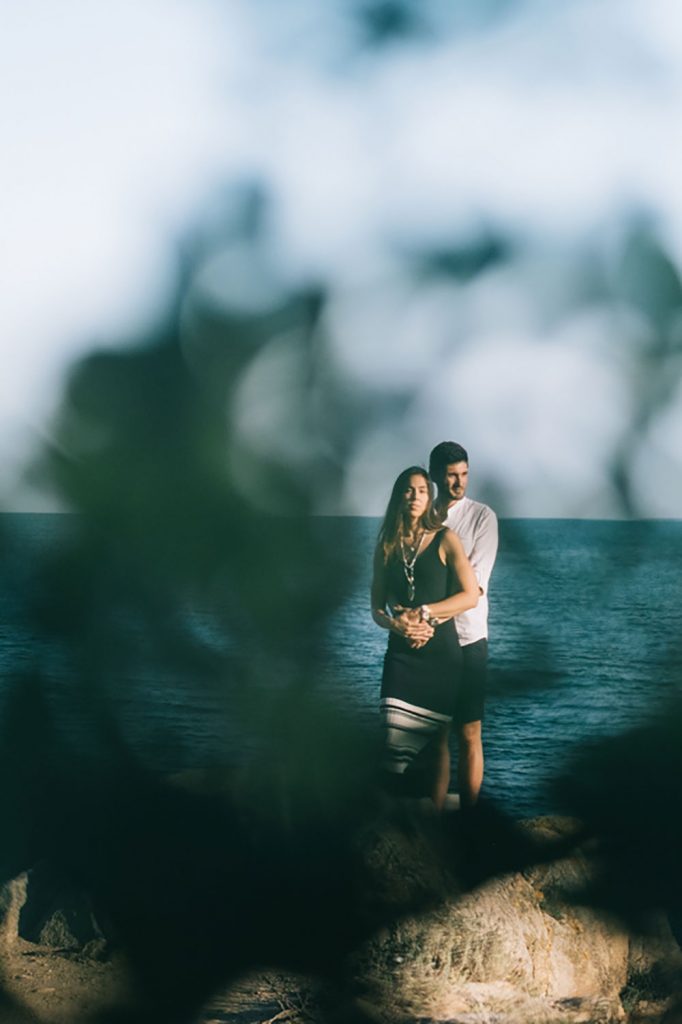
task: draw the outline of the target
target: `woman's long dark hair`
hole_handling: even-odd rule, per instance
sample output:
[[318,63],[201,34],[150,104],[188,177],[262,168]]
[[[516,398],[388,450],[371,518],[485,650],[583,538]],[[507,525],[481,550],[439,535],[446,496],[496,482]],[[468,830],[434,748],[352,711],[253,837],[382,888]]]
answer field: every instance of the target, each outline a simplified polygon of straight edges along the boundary
[[425,530],[432,530],[441,525],[443,517],[437,513],[434,507],[430,477],[425,469],[419,466],[411,466],[400,473],[394,484],[380,531],[378,537],[378,544],[382,550],[385,563],[400,544],[405,534],[405,521],[403,513],[404,496],[408,486],[410,477],[418,475],[424,478],[428,486],[429,496],[428,504],[420,519],[420,526]]

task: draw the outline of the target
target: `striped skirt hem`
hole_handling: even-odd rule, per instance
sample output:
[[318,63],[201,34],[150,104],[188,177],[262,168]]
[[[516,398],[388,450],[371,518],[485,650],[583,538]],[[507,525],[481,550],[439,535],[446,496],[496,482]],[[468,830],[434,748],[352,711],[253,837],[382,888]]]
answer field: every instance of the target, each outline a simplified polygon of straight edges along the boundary
[[384,697],[380,703],[380,712],[385,731],[386,748],[384,766],[388,772],[402,774],[433,736],[452,721],[452,716],[414,705],[394,697]]

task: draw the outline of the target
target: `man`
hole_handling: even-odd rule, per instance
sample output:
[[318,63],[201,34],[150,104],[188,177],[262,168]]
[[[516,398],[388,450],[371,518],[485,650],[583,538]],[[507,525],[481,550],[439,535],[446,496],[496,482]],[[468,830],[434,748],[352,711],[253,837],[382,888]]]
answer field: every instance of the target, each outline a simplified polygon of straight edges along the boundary
[[453,722],[458,729],[458,786],[462,806],[472,806],[477,800],[483,779],[484,763],[482,740],[482,725],[487,671],[488,603],[488,586],[498,547],[498,527],[496,515],[489,507],[466,497],[469,467],[468,453],[461,445],[446,440],[432,450],[429,461],[429,473],[438,490],[437,505],[446,513],[445,524],[459,535],[479,583],[480,597],[476,607],[457,616],[455,622],[463,657],[463,668],[455,715]]

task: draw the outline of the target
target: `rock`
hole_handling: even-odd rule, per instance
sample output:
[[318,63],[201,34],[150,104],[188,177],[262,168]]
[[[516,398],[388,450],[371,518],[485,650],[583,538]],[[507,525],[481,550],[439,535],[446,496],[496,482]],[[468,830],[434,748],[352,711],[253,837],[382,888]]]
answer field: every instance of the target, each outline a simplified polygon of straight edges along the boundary
[[626,1010],[638,1016],[660,1017],[662,1009],[669,1000],[671,992],[681,993],[682,989],[682,966],[680,952],[669,923],[662,914],[650,922],[647,937],[633,936],[630,943],[627,984],[621,993],[621,999]]
[[15,880],[5,884],[0,890],[0,919],[6,947],[16,942],[17,937],[39,945],[66,950],[81,950],[89,943],[101,943],[105,938],[96,920],[88,897],[77,890],[45,863],[41,863]]
[[[361,991],[392,1018],[427,1018],[437,1021],[477,1022],[484,1020],[541,1024],[620,1021],[625,1016],[621,997],[631,977],[681,960],[680,951],[663,922],[652,940],[632,939],[622,925],[572,903],[566,894],[579,889],[589,878],[588,861],[579,855],[494,879],[471,892],[460,893],[455,875],[449,875],[423,832],[388,828],[374,837],[367,856],[377,874],[377,884],[386,897],[398,902],[430,891],[434,898],[434,909],[405,918],[373,939],[358,954],[353,965]],[[524,825],[530,835],[540,838],[561,838],[577,826],[567,819],[539,819]]]
[[10,948],[15,944],[19,930],[19,917],[21,909],[25,902],[28,881],[27,874],[23,873],[15,879],[0,885],[0,941],[5,948]]

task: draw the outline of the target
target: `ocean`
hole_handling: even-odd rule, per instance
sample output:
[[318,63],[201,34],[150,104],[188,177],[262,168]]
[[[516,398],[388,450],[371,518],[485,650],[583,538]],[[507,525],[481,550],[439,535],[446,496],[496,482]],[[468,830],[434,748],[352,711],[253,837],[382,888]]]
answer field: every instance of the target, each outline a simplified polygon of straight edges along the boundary
[[[579,745],[638,726],[663,706],[682,681],[682,521],[647,521],[639,522],[526,519],[500,521],[500,548],[490,587],[490,686],[484,726],[486,769],[484,791],[514,815],[525,816],[559,811],[550,781],[566,767]],[[371,517],[342,521],[330,519],[322,526],[359,569],[352,590],[332,616],[319,648],[319,688],[369,725],[377,720],[377,699],[386,634],[371,621],[368,596],[372,553],[379,522]],[[215,757],[226,736],[222,702],[180,679],[141,667],[118,687],[117,701],[133,742],[163,768],[185,768]],[[68,527],[65,516],[4,514],[4,569],[0,583],[0,679],[7,680],[39,663],[35,648],[42,642],[26,628],[21,612],[22,586],[31,586],[30,565],[57,544]],[[186,610],[197,635],[216,650],[221,647],[220,625],[205,615],[199,604]],[[55,704],[66,687],[64,670],[54,672]]]
[[[602,521],[551,519],[500,520],[500,547],[490,586],[489,652],[490,682],[484,727],[485,792],[518,816],[561,811],[552,798],[551,782],[581,744],[635,727],[657,712],[682,680],[682,521]],[[358,520],[356,527],[367,567],[364,580],[342,609],[329,640],[329,661],[344,664],[356,704],[369,711],[374,708],[386,636],[367,615],[371,551],[379,520]]]

